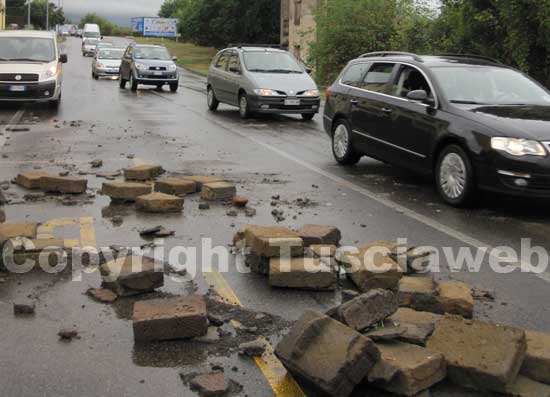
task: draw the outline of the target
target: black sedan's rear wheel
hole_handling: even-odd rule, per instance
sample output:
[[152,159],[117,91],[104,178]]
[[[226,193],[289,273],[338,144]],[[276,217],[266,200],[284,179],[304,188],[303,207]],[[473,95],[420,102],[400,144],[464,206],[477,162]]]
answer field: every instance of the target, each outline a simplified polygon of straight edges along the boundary
[[475,172],[471,162],[467,154],[462,147],[454,144],[445,147],[439,155],[435,171],[436,183],[437,188],[440,195],[445,202],[453,206],[460,207],[465,207],[473,204],[476,194]]
[[354,148],[352,142],[352,132],[351,127],[345,119],[337,120],[333,128],[332,143],[333,154],[337,162],[343,165],[354,165],[358,163],[362,157]]

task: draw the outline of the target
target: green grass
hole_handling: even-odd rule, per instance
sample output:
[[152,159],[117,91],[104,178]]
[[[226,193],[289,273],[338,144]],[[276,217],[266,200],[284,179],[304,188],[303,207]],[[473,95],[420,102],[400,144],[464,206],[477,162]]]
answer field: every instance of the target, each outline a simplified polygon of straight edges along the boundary
[[173,40],[154,38],[134,37],[137,43],[142,44],[161,44],[167,47],[172,56],[176,56],[178,58],[177,63],[181,66],[191,71],[205,76],[207,75],[209,66],[212,59],[217,52],[216,48],[204,47],[198,46],[190,43],[176,42]]

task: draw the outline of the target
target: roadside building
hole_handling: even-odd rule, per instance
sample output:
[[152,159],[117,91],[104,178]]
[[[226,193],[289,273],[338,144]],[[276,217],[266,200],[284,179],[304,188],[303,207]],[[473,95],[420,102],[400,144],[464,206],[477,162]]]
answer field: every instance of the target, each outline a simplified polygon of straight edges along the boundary
[[299,59],[307,63],[309,53],[310,43],[316,40],[316,31],[315,12],[322,0],[281,0],[281,45],[295,55]]
[[6,0],[0,0],[0,30],[5,30],[6,22]]

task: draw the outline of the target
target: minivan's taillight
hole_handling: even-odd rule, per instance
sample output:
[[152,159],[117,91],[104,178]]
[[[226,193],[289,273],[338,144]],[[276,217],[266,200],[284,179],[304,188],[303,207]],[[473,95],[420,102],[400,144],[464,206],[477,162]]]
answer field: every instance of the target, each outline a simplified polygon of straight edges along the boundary
[[327,87],[325,91],[326,100],[327,99],[330,97],[331,93],[331,87]]

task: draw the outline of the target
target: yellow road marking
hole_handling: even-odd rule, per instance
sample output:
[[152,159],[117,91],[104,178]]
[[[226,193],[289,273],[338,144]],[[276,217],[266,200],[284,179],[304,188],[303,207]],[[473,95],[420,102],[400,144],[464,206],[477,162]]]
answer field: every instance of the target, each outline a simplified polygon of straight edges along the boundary
[[[260,337],[259,340],[265,344],[266,350],[262,357],[256,357],[255,362],[262,372],[276,396],[277,397],[305,397],[304,393],[291,375],[277,358],[274,353],[271,343],[264,337]],[[222,275],[216,271],[202,273],[206,281],[210,285],[211,285],[223,300],[225,302],[240,306],[242,306],[241,302]],[[232,324],[235,328],[239,328],[240,323],[232,320]]]
[[59,218],[50,220],[39,226],[37,233],[37,239],[54,239],[54,233],[55,229],[68,226],[73,226],[78,225],[80,229],[80,234],[79,239],[65,239],[64,244],[65,248],[88,247],[96,247],[96,242],[94,226],[94,219],[90,217],[86,217],[82,218]]

